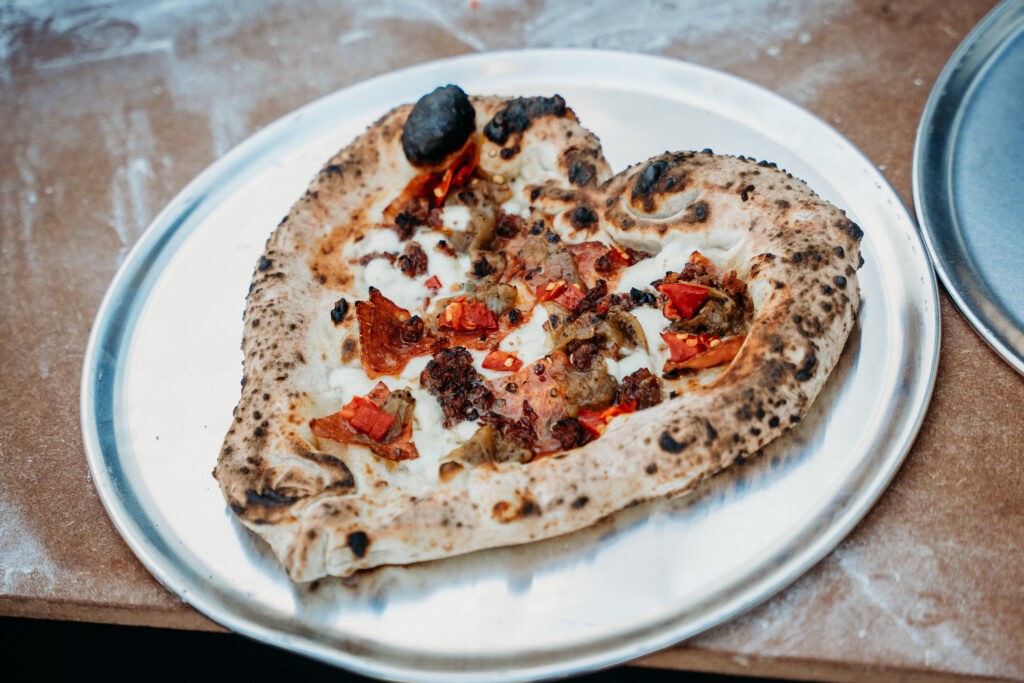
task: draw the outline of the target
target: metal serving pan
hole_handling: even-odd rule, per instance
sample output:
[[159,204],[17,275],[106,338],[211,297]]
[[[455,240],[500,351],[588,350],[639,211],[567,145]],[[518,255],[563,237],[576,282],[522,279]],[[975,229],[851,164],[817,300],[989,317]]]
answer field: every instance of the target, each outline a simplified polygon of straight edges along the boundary
[[[893,476],[917,433],[931,394],[937,363],[939,320],[934,276],[911,218],[880,172],[843,137],[813,115],[770,92],[730,75],[673,60],[614,52],[547,50],[480,54],[435,62],[376,78],[330,95],[281,119],[243,143],[203,172],[169,204],[135,245],[102,302],[87,350],[82,385],[82,423],[91,474],[110,515],[128,544],[161,582],[211,619],[248,636],[372,676],[424,681],[521,680],[570,674],[634,658],[686,638],[741,612],[781,589],[831,550],[868,510]],[[241,316],[250,275],[268,235],[324,161],[384,112],[450,81],[472,93],[522,95],[560,93],[601,140],[615,170],[667,149],[711,149],[775,161],[847,211],[863,227],[862,312],[839,364],[806,419],[757,458],[726,472],[683,498],[640,505],[590,529],[548,541],[360,575],[354,584],[333,580],[294,585],[261,541],[235,522],[210,474],[239,392]]]
[[939,76],[923,111],[914,148],[913,189],[917,215],[934,265],[954,301],[983,338],[1017,371],[1024,374],[1024,209],[1020,201],[1024,183],[1024,0],[1007,0],[991,11],[958,47]]

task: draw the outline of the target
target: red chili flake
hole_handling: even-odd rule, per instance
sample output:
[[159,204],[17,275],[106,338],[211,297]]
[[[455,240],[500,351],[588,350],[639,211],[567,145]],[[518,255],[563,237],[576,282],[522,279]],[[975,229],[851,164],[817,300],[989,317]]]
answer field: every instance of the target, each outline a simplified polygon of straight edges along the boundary
[[361,397],[355,397],[341,409],[341,413],[354,428],[366,434],[376,441],[380,441],[387,433],[396,418],[377,407],[373,402]]
[[675,362],[682,362],[707,350],[713,339],[717,341],[718,337],[708,337],[708,335],[702,335],[683,333],[663,332],[661,336],[668,346],[670,353],[670,361]]
[[[687,319],[691,318],[708,296],[708,287],[686,283],[675,283],[659,285],[658,290],[666,294],[669,298],[675,313],[680,317]],[[666,309],[666,317],[670,317],[670,311]]]
[[626,251],[620,248],[612,246],[609,250],[607,256],[614,261],[626,266],[631,266],[634,262],[633,257]]
[[596,438],[603,434],[609,421],[614,417],[618,415],[635,412],[636,408],[635,400],[622,404],[614,405],[601,411],[593,411],[585,409],[578,410],[577,419],[582,426]]
[[582,288],[577,284],[573,283],[564,289],[555,299],[555,301],[571,311],[575,311],[586,298]]
[[539,303],[555,299],[566,290],[567,284],[565,280],[554,280],[546,283],[538,287],[536,292]]
[[496,371],[515,372],[522,368],[523,362],[514,355],[498,350],[493,350],[486,356],[482,362],[482,367],[488,369]]
[[[681,336],[674,333],[663,333],[663,337],[669,345],[671,356],[665,367],[665,371],[687,369],[704,369],[730,362],[736,357],[745,340],[746,335],[739,335],[722,340],[717,337],[710,337],[702,334],[692,347],[688,339],[683,341],[684,349],[677,354],[668,335],[675,337]],[[680,335],[693,338],[698,335]],[[694,353],[689,352],[697,348]]]
[[448,304],[440,316],[439,325],[458,331],[494,330],[498,328],[497,317],[483,303],[465,301],[460,298]]

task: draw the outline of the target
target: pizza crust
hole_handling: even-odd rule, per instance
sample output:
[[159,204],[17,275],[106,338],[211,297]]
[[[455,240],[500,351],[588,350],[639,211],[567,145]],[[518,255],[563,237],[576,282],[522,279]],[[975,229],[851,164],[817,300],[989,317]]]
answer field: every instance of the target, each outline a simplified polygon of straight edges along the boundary
[[[404,564],[545,538],[582,528],[634,502],[681,492],[776,438],[805,414],[838,358],[858,311],[859,228],[835,207],[820,199],[802,182],[764,162],[692,152],[661,155],[612,177],[596,138],[580,126],[573,112],[539,114],[525,131],[500,145],[482,137],[480,167],[509,181],[521,201],[552,216],[561,236],[571,243],[594,239],[652,252],[698,250],[746,279],[756,313],[750,334],[735,361],[706,384],[653,407],[612,419],[604,436],[582,447],[527,463],[488,463],[466,469],[442,483],[436,476],[437,461],[423,458],[396,464],[310,434],[308,419],[336,411],[342,402],[330,376],[357,352],[358,330],[353,313],[336,325],[329,311],[355,282],[351,268],[339,254],[381,223],[384,209],[418,171],[404,159],[400,138],[409,105],[390,112],[327,163],[270,238],[253,276],[245,314],[243,389],[214,472],[229,505],[242,523],[268,541],[294,581],[306,581],[387,564]],[[508,99],[473,98],[479,133]],[[581,206],[598,221],[573,220]]]

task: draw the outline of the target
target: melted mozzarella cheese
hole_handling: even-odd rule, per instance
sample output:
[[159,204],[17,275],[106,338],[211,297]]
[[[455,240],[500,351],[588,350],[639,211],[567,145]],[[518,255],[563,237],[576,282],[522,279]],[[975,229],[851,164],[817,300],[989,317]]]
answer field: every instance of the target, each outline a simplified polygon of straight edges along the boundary
[[645,349],[638,348],[620,360],[605,359],[606,371],[619,382],[621,383],[624,377],[640,369],[645,368],[654,373],[659,372],[652,366],[650,354]]
[[498,348],[503,351],[516,354],[518,358],[526,364],[542,358],[550,352],[550,341],[547,333],[543,326],[547,319],[543,307],[537,305],[529,321],[512,332],[503,339]]
[[444,226],[450,230],[460,232],[466,231],[469,226],[471,218],[471,213],[469,208],[465,206],[452,204],[444,207],[441,214],[441,219]]
[[648,345],[649,367],[653,373],[659,374],[669,356],[667,346],[661,337],[661,333],[668,325],[668,321],[660,310],[656,308],[644,306],[636,308],[629,312],[641,323]]
[[666,242],[662,249],[652,257],[641,261],[624,270],[621,275],[615,291],[621,293],[627,293],[633,288],[641,290],[650,288],[651,283],[664,277],[667,272],[678,272],[685,266],[696,246],[691,240],[681,239],[673,239]]
[[[442,284],[442,288],[435,296],[440,297],[447,296],[450,292],[461,290],[462,284],[471,268],[471,262],[469,256],[465,254],[458,254],[454,257],[449,256],[436,248],[437,243],[445,239],[445,234],[435,231],[428,231],[418,235],[417,240],[426,254],[428,261],[428,270],[427,275],[423,277],[423,283],[431,276],[436,276]],[[421,294],[430,295],[429,289],[425,293],[421,287]]]
[[[457,254],[453,257],[436,249],[437,243],[444,239],[444,234],[436,231],[427,231],[418,234],[415,240],[427,256],[427,272],[411,279],[403,273],[397,263],[393,264],[384,258],[371,259],[363,268],[356,269],[355,286],[359,296],[366,296],[370,286],[376,287],[386,297],[399,306],[414,313],[423,313],[427,298],[447,296],[454,291],[459,291],[471,266],[469,255]],[[364,240],[353,244],[346,258],[356,259],[376,251],[401,253],[405,248],[392,229],[371,230]],[[435,275],[444,287],[436,293],[426,287],[426,280]]]
[[420,457],[403,463],[411,474],[429,481],[436,477],[440,459],[469,439],[480,428],[476,422],[468,421],[460,422],[449,428],[443,427],[444,414],[439,403],[429,392],[421,388],[409,387],[416,402],[414,410],[413,439]]
[[356,396],[365,396],[382,380],[389,389],[393,389],[397,386],[395,379],[388,377],[373,379],[368,378],[361,366],[341,367],[331,371],[329,378],[329,386],[341,396],[341,406],[348,403]]
[[516,215],[524,219],[529,219],[531,214],[531,208],[528,202],[523,198],[516,196],[501,205],[501,210],[508,214]]
[[741,264],[734,263],[744,247],[741,242],[731,245],[709,245],[702,236],[681,234],[667,240],[659,251],[654,255],[637,263],[623,271],[615,291],[619,293],[628,293],[631,288],[643,289],[650,288],[651,282],[661,279],[669,272],[680,272],[688,262],[692,253],[698,251],[719,267],[727,270],[732,269],[741,270]]
[[370,286],[376,287],[387,298],[402,308],[412,311],[418,311],[422,309],[425,298],[430,292],[423,283],[426,278],[411,279],[404,275],[398,267],[390,263],[385,259],[373,259],[362,269],[361,276],[357,278],[357,283],[362,286],[362,291],[367,291]]
[[350,244],[346,251],[346,257],[350,259],[357,259],[372,252],[401,252],[401,243],[395,230],[381,227],[376,229],[369,230],[363,239]]
[[401,380],[414,384],[418,384],[420,375],[432,358],[433,357],[429,354],[411,358],[399,376]]

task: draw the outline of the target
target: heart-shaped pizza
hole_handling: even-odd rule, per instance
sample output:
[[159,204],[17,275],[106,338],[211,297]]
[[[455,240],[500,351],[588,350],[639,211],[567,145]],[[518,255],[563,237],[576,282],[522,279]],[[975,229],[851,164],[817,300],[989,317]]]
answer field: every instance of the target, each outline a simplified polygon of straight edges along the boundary
[[242,523],[266,539],[296,582],[527,542],[581,529],[634,502],[682,492],[779,436],[803,417],[837,361],[858,312],[859,227],[775,164],[699,151],[665,153],[613,175],[596,139],[559,97],[470,97],[450,84],[387,114],[326,164],[271,236],[253,274],[244,317],[242,392],[214,472],[229,505]]

